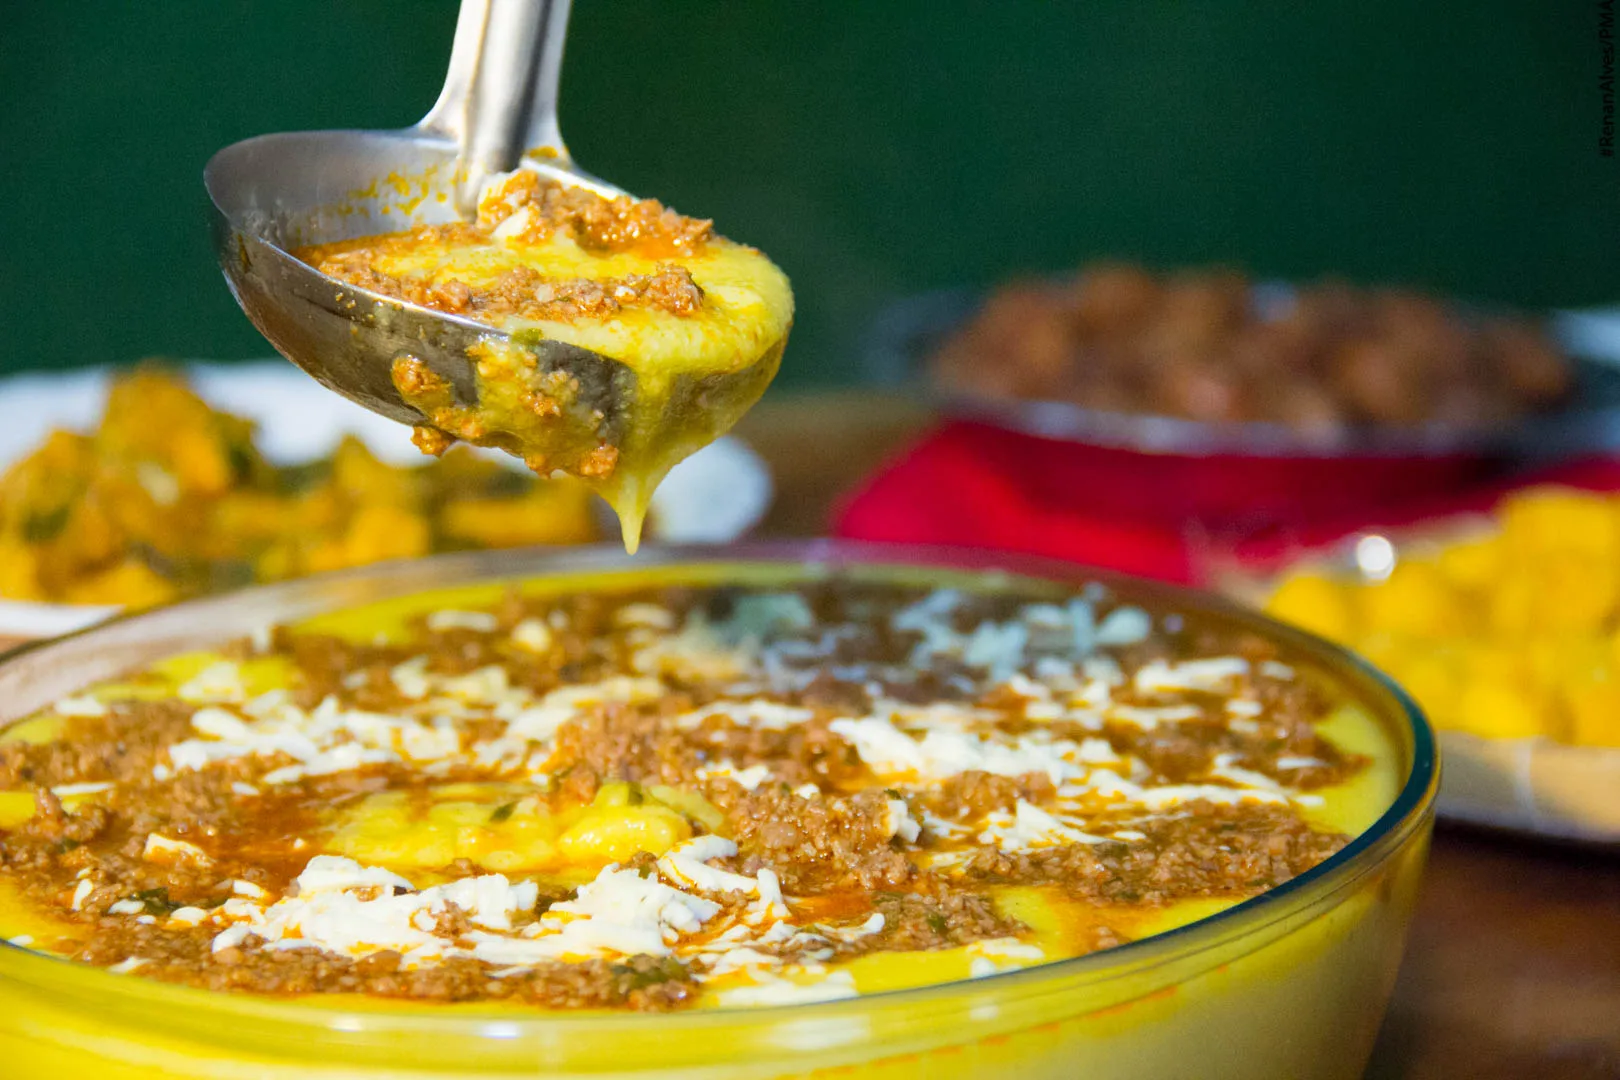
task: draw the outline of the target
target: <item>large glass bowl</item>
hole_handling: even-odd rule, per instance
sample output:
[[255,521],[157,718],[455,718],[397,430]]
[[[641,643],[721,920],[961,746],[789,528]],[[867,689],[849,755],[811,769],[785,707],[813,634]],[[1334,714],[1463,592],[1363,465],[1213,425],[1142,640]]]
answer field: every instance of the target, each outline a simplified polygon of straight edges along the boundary
[[242,636],[263,625],[425,590],[520,578],[660,573],[722,582],[732,567],[764,564],[792,578],[843,569],[864,577],[1005,589],[1100,580],[1133,604],[1263,636],[1281,646],[1283,657],[1379,718],[1401,758],[1404,783],[1388,811],[1337,855],[1288,883],[1208,919],[1116,949],[987,978],[810,1005],[649,1015],[524,1014],[453,1007],[394,1005],[371,1007],[217,993],[117,975],[7,946],[0,947],[0,1074],[56,1080],[391,1080],[461,1077],[508,1080],[580,1076],[714,1078],[972,1076],[1154,1078],[1352,1078],[1363,1069],[1391,991],[1432,825],[1438,766],[1431,731],[1409,699],[1385,678],[1342,650],[1210,596],[1055,564],[999,555],[816,542],[697,551],[670,549],[630,557],[607,548],[455,555],[379,566],[217,596],[125,618],[0,660],[0,724],[12,722],[67,694],[163,656]]

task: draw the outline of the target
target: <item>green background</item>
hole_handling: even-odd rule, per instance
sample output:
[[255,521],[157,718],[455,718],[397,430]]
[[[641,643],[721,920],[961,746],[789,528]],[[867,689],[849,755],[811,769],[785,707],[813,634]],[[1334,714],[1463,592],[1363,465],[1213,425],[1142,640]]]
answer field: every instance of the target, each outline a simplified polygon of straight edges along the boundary
[[[869,318],[898,295],[1116,254],[1164,265],[1218,260],[1263,274],[1401,281],[1518,305],[1568,305],[1620,300],[1620,160],[1601,157],[1595,3],[1489,0],[1463,5],[1387,0],[1336,3],[892,0],[808,3],[695,0],[577,0],[563,85],[563,126],[576,157],[593,172],[718,222],[724,232],[765,248],[794,278],[800,314],[783,379],[803,383],[855,378]],[[150,354],[236,359],[270,352],[230,301],[209,254],[200,170],[212,150],[253,133],[294,128],[400,126],[415,120],[435,98],[455,15],[451,0],[163,0],[60,5],[6,0],[0,32],[0,147],[9,189],[0,204],[0,367],[9,370],[128,360]]]

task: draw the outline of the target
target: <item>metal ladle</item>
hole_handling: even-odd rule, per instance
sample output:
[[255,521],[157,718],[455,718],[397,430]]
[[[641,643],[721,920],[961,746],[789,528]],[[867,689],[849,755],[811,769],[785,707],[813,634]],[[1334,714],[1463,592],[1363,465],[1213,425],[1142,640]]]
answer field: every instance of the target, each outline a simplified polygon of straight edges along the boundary
[[[417,125],[400,130],[292,132],[253,137],[217,152],[203,174],[213,204],[216,253],[232,292],[249,318],[280,352],[325,386],[380,414],[410,425],[426,422],[396,391],[390,371],[396,358],[413,355],[450,383],[460,404],[476,404],[477,389],[468,347],[507,335],[486,324],[376,294],[322,274],[289,253],[292,248],[470,218],[485,177],[521,166],[548,178],[613,197],[624,192],[575,168],[560,135],[555,106],[570,0],[462,0],[446,80],[436,104]],[[579,381],[578,405],[600,412],[600,434],[613,441],[656,438],[656,424],[632,425],[627,415],[636,391],[635,372],[623,362],[573,345],[524,337],[522,346],[535,354],[541,374],[561,368]],[[780,342],[743,372],[677,378],[667,407],[691,408],[733,388],[716,383],[745,377],[762,391],[780,355]]]

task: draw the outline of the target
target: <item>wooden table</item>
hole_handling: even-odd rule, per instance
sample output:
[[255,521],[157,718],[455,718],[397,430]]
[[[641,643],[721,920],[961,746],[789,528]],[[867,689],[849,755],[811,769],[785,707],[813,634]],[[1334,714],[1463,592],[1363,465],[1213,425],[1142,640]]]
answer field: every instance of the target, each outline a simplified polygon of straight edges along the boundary
[[[1437,835],[1399,983],[1367,1076],[1378,1080],[1620,1080],[1620,851],[1602,853],[1560,848],[1442,826]],[[864,392],[797,396],[773,394],[746,418],[738,431],[768,460],[778,483],[777,501],[763,531],[783,537],[824,533],[831,505],[847,488],[921,432],[932,418],[915,403]]]

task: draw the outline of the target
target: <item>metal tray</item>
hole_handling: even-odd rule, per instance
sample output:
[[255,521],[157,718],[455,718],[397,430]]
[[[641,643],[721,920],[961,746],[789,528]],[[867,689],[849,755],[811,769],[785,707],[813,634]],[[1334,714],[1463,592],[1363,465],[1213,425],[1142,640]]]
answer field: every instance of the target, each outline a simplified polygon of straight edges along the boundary
[[[1151,454],[1308,458],[1499,458],[1525,462],[1546,462],[1620,447],[1620,308],[1557,312],[1550,315],[1553,336],[1575,360],[1576,386],[1568,405],[1509,427],[1490,429],[1352,429],[1325,437],[1266,422],[1217,424],[1166,416],[1097,410],[1065,402],[998,398],[950,390],[933,384],[926,363],[940,345],[978,311],[987,293],[974,288],[953,288],[906,297],[881,311],[868,329],[862,356],[866,376],[875,382],[924,395],[944,414],[1035,437]],[[1291,289],[1285,282],[1255,285],[1256,304],[1274,302]]]

